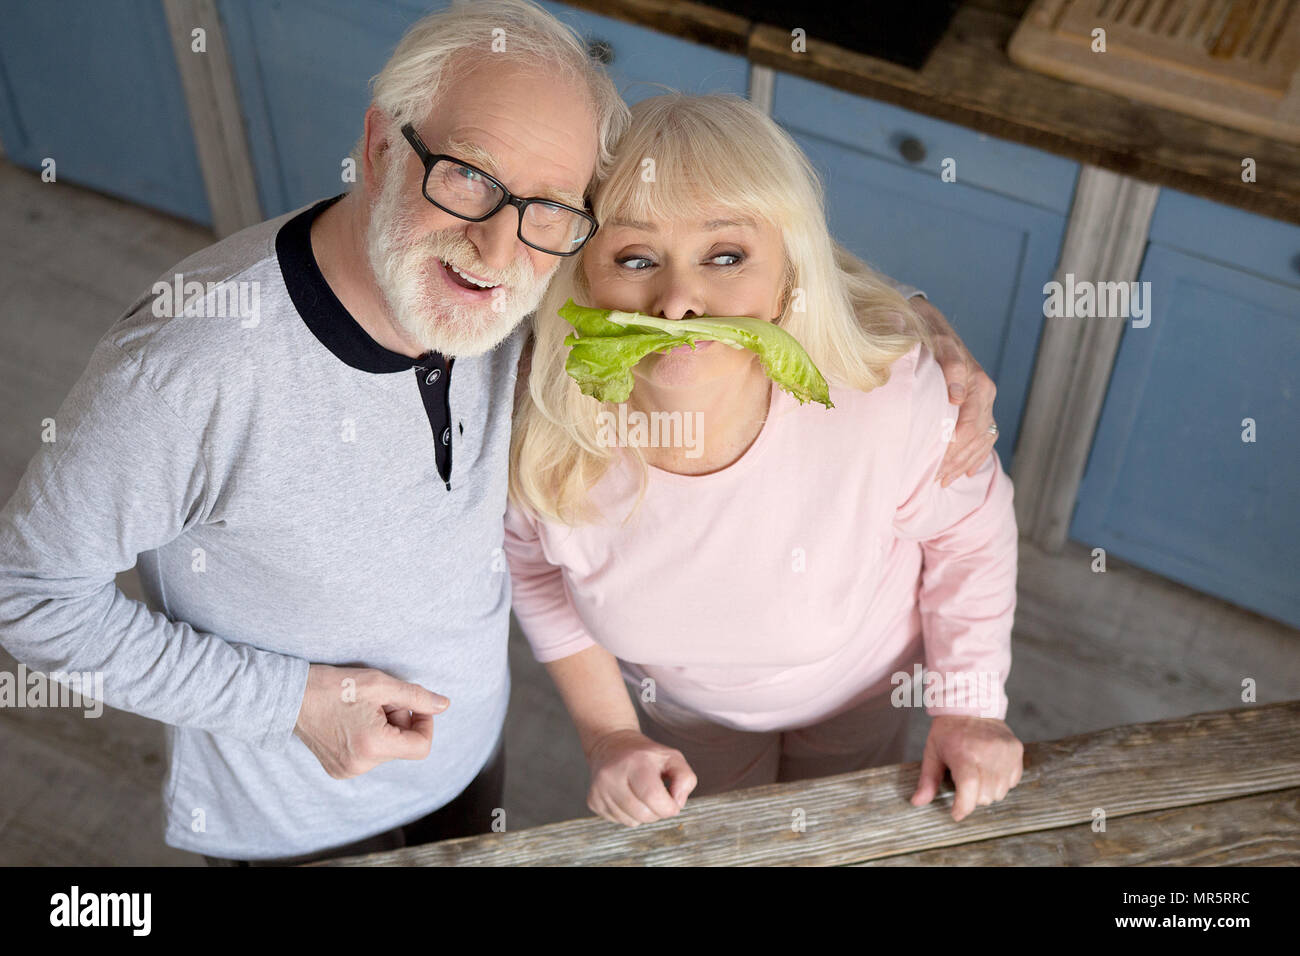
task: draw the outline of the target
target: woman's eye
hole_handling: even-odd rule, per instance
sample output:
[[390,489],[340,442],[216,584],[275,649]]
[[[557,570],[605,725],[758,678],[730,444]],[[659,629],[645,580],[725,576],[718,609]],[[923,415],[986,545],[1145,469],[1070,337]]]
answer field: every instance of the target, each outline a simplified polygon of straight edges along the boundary
[[[616,259],[617,264],[634,271],[643,271],[651,267],[655,264],[649,257],[629,256]],[[723,267],[730,267],[740,264],[744,259],[744,255],[740,252],[715,254],[704,261]]]

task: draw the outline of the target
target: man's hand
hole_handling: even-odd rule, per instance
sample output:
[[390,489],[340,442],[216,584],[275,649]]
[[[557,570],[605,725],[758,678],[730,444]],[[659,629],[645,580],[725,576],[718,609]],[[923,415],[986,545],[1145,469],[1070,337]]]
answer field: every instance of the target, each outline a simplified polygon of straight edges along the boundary
[[960,406],[956,425],[951,442],[935,478],[945,487],[963,473],[973,476],[993,447],[998,436],[987,433],[994,421],[992,408],[997,388],[938,310],[919,295],[908,302],[930,329],[934,338],[935,358],[942,370],[949,390],[950,401]]
[[952,815],[954,821],[960,821],[976,807],[1000,801],[1019,783],[1023,769],[1023,746],[1003,720],[964,716],[935,716],[932,720],[924,751],[918,788],[909,801],[916,807],[927,805],[937,793],[947,766],[953,779],[956,791]]
[[313,663],[309,670],[305,693],[294,732],[305,743],[331,778],[345,779],[362,774],[391,759],[421,760],[430,754],[433,731],[433,715],[447,710],[449,700],[416,684],[404,682],[381,671],[367,668],[342,668]]

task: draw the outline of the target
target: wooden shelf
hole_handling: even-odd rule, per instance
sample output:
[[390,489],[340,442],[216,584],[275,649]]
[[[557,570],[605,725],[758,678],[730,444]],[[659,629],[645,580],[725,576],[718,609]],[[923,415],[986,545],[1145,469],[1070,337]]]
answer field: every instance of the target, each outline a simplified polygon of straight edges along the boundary
[[[746,56],[752,62],[896,105],[1138,179],[1300,225],[1300,146],[1217,124],[1025,69],[1010,61],[1006,47],[1029,6],[1029,0],[966,0],[922,70],[916,71],[810,38],[805,53],[791,52],[788,32],[684,0],[565,0],[571,5]],[[1255,159],[1257,182],[1242,183],[1242,160]]]

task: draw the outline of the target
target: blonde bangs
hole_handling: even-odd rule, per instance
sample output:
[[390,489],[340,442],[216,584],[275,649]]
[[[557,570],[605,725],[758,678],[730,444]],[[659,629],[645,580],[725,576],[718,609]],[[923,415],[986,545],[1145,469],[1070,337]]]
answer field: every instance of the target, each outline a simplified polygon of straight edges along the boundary
[[719,94],[711,98],[730,101],[731,113],[700,113],[681,108],[695,97],[675,93],[641,101],[632,108],[632,127],[619,144],[611,171],[599,186],[592,206],[598,221],[699,221],[705,210],[718,210],[778,225],[786,217],[789,192],[782,183],[780,169],[759,155],[742,162],[729,161],[736,151],[738,118],[755,107],[739,97]]

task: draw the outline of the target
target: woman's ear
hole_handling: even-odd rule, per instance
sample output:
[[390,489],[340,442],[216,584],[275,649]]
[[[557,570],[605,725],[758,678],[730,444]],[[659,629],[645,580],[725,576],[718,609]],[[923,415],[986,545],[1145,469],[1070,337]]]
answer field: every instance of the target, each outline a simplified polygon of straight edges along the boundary
[[791,303],[796,276],[793,265],[787,260],[783,280],[782,292],[776,312],[771,322],[779,322],[784,316]]

